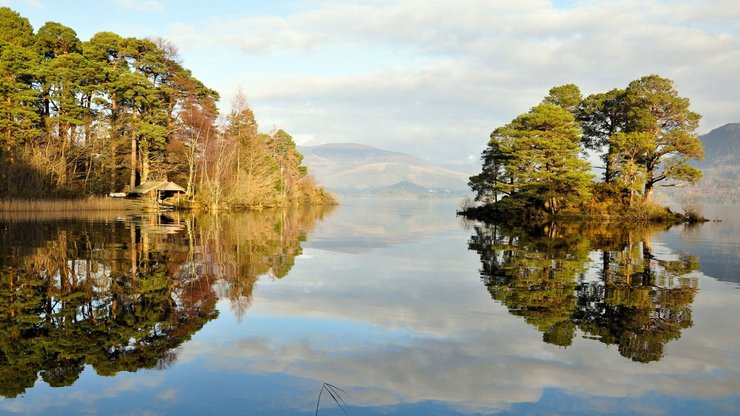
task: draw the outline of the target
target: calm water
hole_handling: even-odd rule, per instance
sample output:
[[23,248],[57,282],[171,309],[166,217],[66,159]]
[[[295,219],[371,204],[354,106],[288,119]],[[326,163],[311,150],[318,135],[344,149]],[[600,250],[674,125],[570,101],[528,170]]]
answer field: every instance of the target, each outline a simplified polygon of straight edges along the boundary
[[[710,207],[709,213],[725,221],[691,228],[626,228],[616,225],[553,225],[533,230],[461,222],[454,217],[456,202],[348,200],[332,211],[316,209],[236,215],[219,218],[178,216],[78,219],[0,217],[0,414],[106,414],[110,415],[253,414],[287,415],[314,414],[319,391],[324,382],[339,386],[352,415],[397,414],[740,414],[740,220],[737,207]],[[327,394],[322,394],[320,415],[342,414]]]

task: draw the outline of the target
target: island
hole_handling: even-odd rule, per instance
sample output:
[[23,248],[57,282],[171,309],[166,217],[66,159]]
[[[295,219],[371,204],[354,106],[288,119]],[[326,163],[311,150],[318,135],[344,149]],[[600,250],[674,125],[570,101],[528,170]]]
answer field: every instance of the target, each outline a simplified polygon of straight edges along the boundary
[[[655,203],[652,197],[657,186],[673,187],[696,183],[701,177],[701,171],[688,162],[703,158],[703,146],[695,132],[701,116],[689,109],[689,99],[679,96],[671,80],[653,74],[633,81],[624,89],[616,89],[583,97],[578,86],[569,84],[552,88],[542,102],[491,133],[487,147],[482,154],[483,167],[480,173],[470,178],[469,185],[476,194],[474,201],[465,202],[460,213],[473,219],[543,219],[547,218],[598,219],[621,219],[666,222],[694,222],[704,220],[696,208],[684,207],[684,213],[677,213]],[[603,161],[601,180],[596,181],[590,164],[585,155],[589,151]]]

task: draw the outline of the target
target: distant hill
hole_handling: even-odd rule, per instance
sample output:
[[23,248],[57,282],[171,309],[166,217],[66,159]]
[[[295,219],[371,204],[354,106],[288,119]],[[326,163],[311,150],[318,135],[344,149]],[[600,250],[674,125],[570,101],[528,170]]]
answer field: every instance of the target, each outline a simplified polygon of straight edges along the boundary
[[704,176],[696,188],[701,197],[708,202],[740,202],[740,123],[730,123],[715,129],[705,135],[700,136],[705,148],[705,157],[703,161],[698,161],[692,164],[703,170]]
[[424,193],[441,194],[459,194],[467,191],[468,174],[430,163],[404,153],[394,152],[364,145],[347,143],[337,143],[315,146],[303,146],[298,149],[304,156],[303,163],[322,185],[332,192],[342,193],[393,194],[420,194]]

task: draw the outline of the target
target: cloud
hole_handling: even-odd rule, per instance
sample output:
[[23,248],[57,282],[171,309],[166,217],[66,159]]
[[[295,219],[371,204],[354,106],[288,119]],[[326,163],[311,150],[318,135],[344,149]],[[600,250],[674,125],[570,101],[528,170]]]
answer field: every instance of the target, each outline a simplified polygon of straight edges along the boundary
[[115,0],[116,4],[125,9],[148,12],[164,12],[165,8],[164,4],[158,0]]
[[309,49],[319,41],[322,36],[317,33],[307,33],[291,27],[291,23],[287,18],[271,17],[266,17],[231,19],[210,19],[198,26],[194,26],[180,23],[171,25],[170,36],[179,43],[202,49],[230,47],[247,54],[262,54],[283,49]]
[[163,391],[157,395],[157,398],[161,400],[165,400],[169,401],[174,400],[176,399],[178,395],[177,390],[173,389],[170,389]]
[[[303,380],[328,381],[346,390],[353,406],[378,406],[435,401],[449,403],[456,409],[490,413],[507,409],[518,403],[537,402],[549,388],[583,399],[585,409],[614,405],[631,414],[654,414],[653,409],[624,409],[625,401],[637,406],[652,405],[650,395],[730,402],[740,387],[740,371],[735,362],[740,340],[735,334],[736,322],[724,318],[740,307],[722,283],[697,273],[700,291],[691,306],[694,326],[667,344],[663,360],[646,365],[621,356],[617,345],[606,345],[580,332],[566,349],[542,342],[542,333],[492,298],[479,277],[480,258],[466,247],[468,232],[461,232],[454,217],[445,217],[445,205],[432,205],[407,216],[402,211],[378,209],[378,205],[359,202],[334,213],[303,246],[306,253],[315,254],[313,261],[303,262],[299,256],[287,280],[260,279],[249,315],[242,328],[216,337],[200,336],[183,346],[181,358],[193,362],[201,356],[212,371],[239,371],[249,374],[281,374]],[[663,260],[676,255],[661,235],[653,237],[654,254]],[[367,248],[359,255],[330,248],[347,246],[357,239]],[[315,393],[290,399],[295,405],[315,403]],[[229,327],[230,313],[219,315],[222,327]]]
[[[44,6],[41,0],[22,0],[22,2],[26,4],[29,8],[36,9],[40,9],[44,7]],[[12,7],[12,6],[14,2],[13,0],[0,0],[0,6]]]
[[[622,0],[611,2],[576,2],[564,8],[545,0],[517,2],[481,0],[428,2],[419,0],[375,1],[350,4],[329,1],[279,16],[254,16],[246,18],[211,18],[196,24],[171,26],[170,35],[184,49],[222,51],[214,60],[242,71],[237,81],[248,90],[259,121],[267,127],[275,124],[299,136],[315,137],[313,143],[353,141],[407,152],[437,161],[466,160],[470,154],[479,154],[491,130],[536,105],[552,86],[574,82],[587,94],[624,86],[640,76],[656,73],[675,80],[678,93],[691,99],[693,109],[704,115],[701,132],[738,119],[740,104],[734,94],[740,86],[740,34],[740,3],[721,0],[708,3]],[[226,98],[232,85],[219,86]]]
[[105,398],[110,398],[117,397],[125,393],[157,388],[164,382],[164,375],[153,373],[145,376],[135,377],[131,377],[127,374],[123,377],[119,377],[113,382],[105,385],[103,389],[94,393],[88,391],[78,390],[73,392],[67,396],[69,399],[78,401],[85,404],[91,404]]
[[[49,413],[52,409],[58,413],[60,409],[75,408],[75,414],[91,414],[96,413],[94,407],[98,404],[107,400],[131,393],[141,393],[158,388],[166,378],[162,373],[152,373],[148,374],[138,373],[135,377],[132,373],[122,372],[114,378],[109,378],[104,382],[98,383],[93,387],[63,391],[65,389],[52,389],[45,392],[54,400],[0,400],[0,413],[4,412],[28,415]],[[170,400],[177,394],[172,390],[166,390],[159,394],[158,398],[162,400]],[[36,385],[35,389],[44,388]],[[29,389],[29,395],[33,393]],[[87,371],[92,371],[88,367]]]
[[[407,303],[414,303],[414,308],[404,308],[395,296],[383,301],[374,291],[387,286],[392,276],[375,276],[378,281],[361,290],[373,301],[359,300],[356,293],[343,293],[340,286],[332,293],[331,285],[322,285],[320,290],[310,290],[304,285],[281,287],[280,294],[255,300],[260,316],[284,316],[302,321],[301,329],[287,334],[273,333],[262,335],[255,329],[234,341],[210,342],[204,339],[193,341],[186,349],[188,354],[205,354],[212,370],[243,371],[247,373],[278,373],[309,380],[331,380],[351,394],[353,406],[378,406],[435,401],[447,402],[456,408],[489,413],[505,409],[517,403],[538,402],[545,390],[555,386],[577,396],[592,397],[596,400],[641,397],[652,392],[679,397],[723,398],[733,395],[740,386],[737,371],[732,370],[732,353],[738,344],[730,335],[721,337],[721,352],[715,340],[698,336],[670,343],[668,356],[660,363],[644,365],[619,356],[616,346],[607,347],[594,340],[576,338],[572,346],[565,350],[543,343],[539,332],[519,319],[488,312],[486,320],[476,319],[475,310],[485,310],[477,297],[439,299],[431,295],[440,287],[434,287],[416,297],[421,286],[442,280],[431,276],[406,275],[401,287],[393,283]],[[328,318],[349,320],[357,328],[369,323],[369,329],[355,340],[350,333],[343,333],[341,342],[337,342],[322,322]],[[693,305],[718,320],[727,306],[705,303]],[[311,403],[312,397],[292,398],[297,403]],[[708,321],[707,326],[693,330],[713,332]],[[368,265],[359,264],[352,268],[353,273]],[[452,287],[461,283],[456,280],[447,282]],[[382,331],[382,337],[374,337],[374,331]],[[352,301],[337,303],[344,296]],[[445,294],[456,293],[449,287]]]

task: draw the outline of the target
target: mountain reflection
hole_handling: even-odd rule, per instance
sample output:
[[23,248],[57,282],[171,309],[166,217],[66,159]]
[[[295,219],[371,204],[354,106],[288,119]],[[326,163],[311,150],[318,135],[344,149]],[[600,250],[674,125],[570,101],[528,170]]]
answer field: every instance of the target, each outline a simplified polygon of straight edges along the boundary
[[519,316],[543,333],[543,341],[565,347],[570,346],[579,329],[585,337],[618,347],[620,354],[635,361],[645,363],[662,359],[667,342],[680,338],[681,330],[692,326],[691,306],[698,287],[698,280],[688,273],[699,269],[698,257],[682,255],[658,256],[654,254],[651,235],[663,229],[653,226],[626,228],[608,224],[551,224],[530,229],[519,228],[496,224],[478,224],[469,242],[469,248],[479,253],[482,262],[481,277],[493,299],[505,305],[513,315]]
[[251,301],[252,289],[259,276],[268,275],[279,278],[286,275],[301,252],[300,244],[315,222],[327,212],[325,208],[297,208],[290,210],[224,216],[182,217],[176,213],[103,221],[19,219],[4,218],[0,224],[0,396],[15,397],[33,386],[39,377],[52,387],[73,385],[88,364],[100,375],[108,376],[123,371],[135,371],[141,368],[166,368],[176,361],[178,347],[217,315],[216,303],[220,295],[228,298],[238,314],[243,314]]

